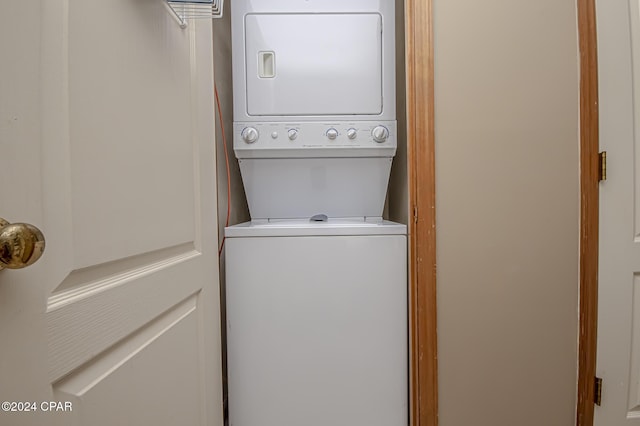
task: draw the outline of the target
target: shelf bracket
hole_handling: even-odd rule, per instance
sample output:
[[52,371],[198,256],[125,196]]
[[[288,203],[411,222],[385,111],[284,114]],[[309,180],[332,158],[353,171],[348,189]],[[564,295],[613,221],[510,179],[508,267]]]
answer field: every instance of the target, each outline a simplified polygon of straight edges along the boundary
[[182,29],[186,28],[187,24],[187,20],[191,19],[206,18],[210,19],[215,18],[221,18],[223,13],[223,0],[164,0],[178,20]]
[[179,23],[180,28],[185,29],[187,26],[186,20],[181,16],[178,13],[172,6],[169,0],[165,0],[165,2],[167,6],[171,11],[174,16],[175,16]]

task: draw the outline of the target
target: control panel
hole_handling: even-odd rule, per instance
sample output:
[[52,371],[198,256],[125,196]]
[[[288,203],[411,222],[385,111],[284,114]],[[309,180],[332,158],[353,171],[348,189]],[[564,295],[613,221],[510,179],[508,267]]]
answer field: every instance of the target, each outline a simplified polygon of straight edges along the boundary
[[[241,122],[234,123],[234,148],[237,154],[241,151],[272,150],[277,151],[288,150],[335,150],[338,154],[344,150],[352,150],[367,149],[369,157],[374,150],[387,151],[379,156],[388,156],[389,149],[394,151],[397,145],[396,136],[396,121],[363,121],[359,122],[323,123],[319,122],[291,123],[269,122],[271,123]],[[306,155],[298,153],[297,158]]]

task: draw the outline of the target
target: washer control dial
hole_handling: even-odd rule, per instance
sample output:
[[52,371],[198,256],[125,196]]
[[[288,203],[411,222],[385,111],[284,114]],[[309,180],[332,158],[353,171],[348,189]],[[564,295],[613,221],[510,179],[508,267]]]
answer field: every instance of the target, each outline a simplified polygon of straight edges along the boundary
[[355,128],[351,128],[347,130],[347,137],[351,140],[352,140],[356,139],[357,135],[357,131]]
[[372,136],[374,141],[378,143],[382,143],[386,141],[387,140],[389,136],[389,132],[387,128],[383,126],[376,126],[372,131]]
[[259,137],[259,133],[258,130],[252,127],[248,127],[244,129],[243,130],[241,134],[242,139],[247,143],[251,144],[257,141]]
[[335,140],[338,136],[338,131],[334,128],[330,128],[326,133],[327,138],[331,140]]
[[297,138],[298,134],[298,130],[296,129],[289,129],[288,132],[288,138],[293,141],[294,140]]

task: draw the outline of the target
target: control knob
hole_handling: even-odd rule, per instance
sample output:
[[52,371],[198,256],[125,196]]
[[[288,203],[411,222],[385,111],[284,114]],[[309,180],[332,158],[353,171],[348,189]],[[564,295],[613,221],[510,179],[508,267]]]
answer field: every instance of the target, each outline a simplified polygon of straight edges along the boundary
[[334,128],[330,128],[332,129],[327,130],[326,135],[330,140],[334,140],[336,139],[338,135],[338,131]]
[[372,136],[374,141],[378,143],[382,143],[386,141],[389,136],[389,132],[387,128],[383,126],[376,126],[372,131]]
[[242,139],[247,143],[251,144],[257,141],[259,137],[259,133],[258,130],[252,127],[248,127],[244,129],[243,130],[241,134]]
[[297,138],[298,134],[298,130],[294,129],[289,129],[288,132],[288,138],[293,141],[294,140]]
[[347,132],[347,137],[352,140],[356,138],[357,136],[357,130],[354,128],[349,128]]

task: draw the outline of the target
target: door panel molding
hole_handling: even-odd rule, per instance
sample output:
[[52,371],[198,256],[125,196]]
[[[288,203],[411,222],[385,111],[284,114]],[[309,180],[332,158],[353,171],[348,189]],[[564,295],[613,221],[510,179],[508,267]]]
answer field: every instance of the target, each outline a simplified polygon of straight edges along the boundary
[[595,0],[578,0],[578,23],[580,58],[580,188],[581,195],[580,212],[580,281],[578,383],[577,426],[592,426],[594,417],[594,379],[596,371],[598,276],[599,189],[599,164],[598,160],[599,144],[598,81],[597,62],[597,46]]
[[[79,425],[90,424],[97,426],[120,424],[160,424],[177,419],[191,425],[202,425],[207,424],[202,405],[208,404],[208,399],[184,398],[182,390],[199,381],[198,339],[205,331],[198,323],[198,293],[179,303],[153,321],[53,384],[53,396],[60,401],[67,401],[74,409],[67,424]],[[157,396],[151,389],[160,389],[171,400],[188,399],[182,404],[157,405]],[[109,406],[101,403],[106,397],[110,397]],[[163,374],[158,374],[159,367],[163,369]],[[179,347],[181,351],[175,352],[174,347]],[[118,410],[108,409],[117,405]],[[182,366],[176,370],[175,365]]]
[[72,271],[56,288],[48,300],[47,311],[52,310],[63,304],[72,303],[80,299],[91,296],[95,293],[105,291],[113,287],[141,276],[147,275],[173,266],[201,255],[195,248],[194,243],[186,243],[131,257]]
[[[142,277],[123,285],[114,287],[108,291],[98,292],[89,297],[79,299],[49,310],[46,314],[50,380],[55,381],[92,359],[93,357],[170,310],[176,300],[182,300],[201,291],[196,283],[183,281],[191,269],[201,270],[197,263],[203,259],[195,259],[190,262],[175,265],[169,270],[163,271],[171,285],[158,285],[157,276],[152,274]],[[103,330],[97,334],[95,330]]]
[[432,0],[406,0],[405,23],[407,82],[406,92],[407,106],[408,180],[409,188],[409,283],[410,305],[410,341],[411,345],[410,366],[410,412],[411,424],[415,426],[436,426],[438,422],[438,374],[437,351],[436,278],[435,194],[434,73],[434,64]]
[[163,313],[154,317],[151,321],[107,349],[98,355],[93,357],[83,364],[73,369],[63,376],[50,376],[55,391],[65,390],[67,394],[80,397],[86,391],[108,377],[109,373],[117,369],[148,346],[186,318],[193,315],[197,308],[199,293],[193,295],[173,306]]

